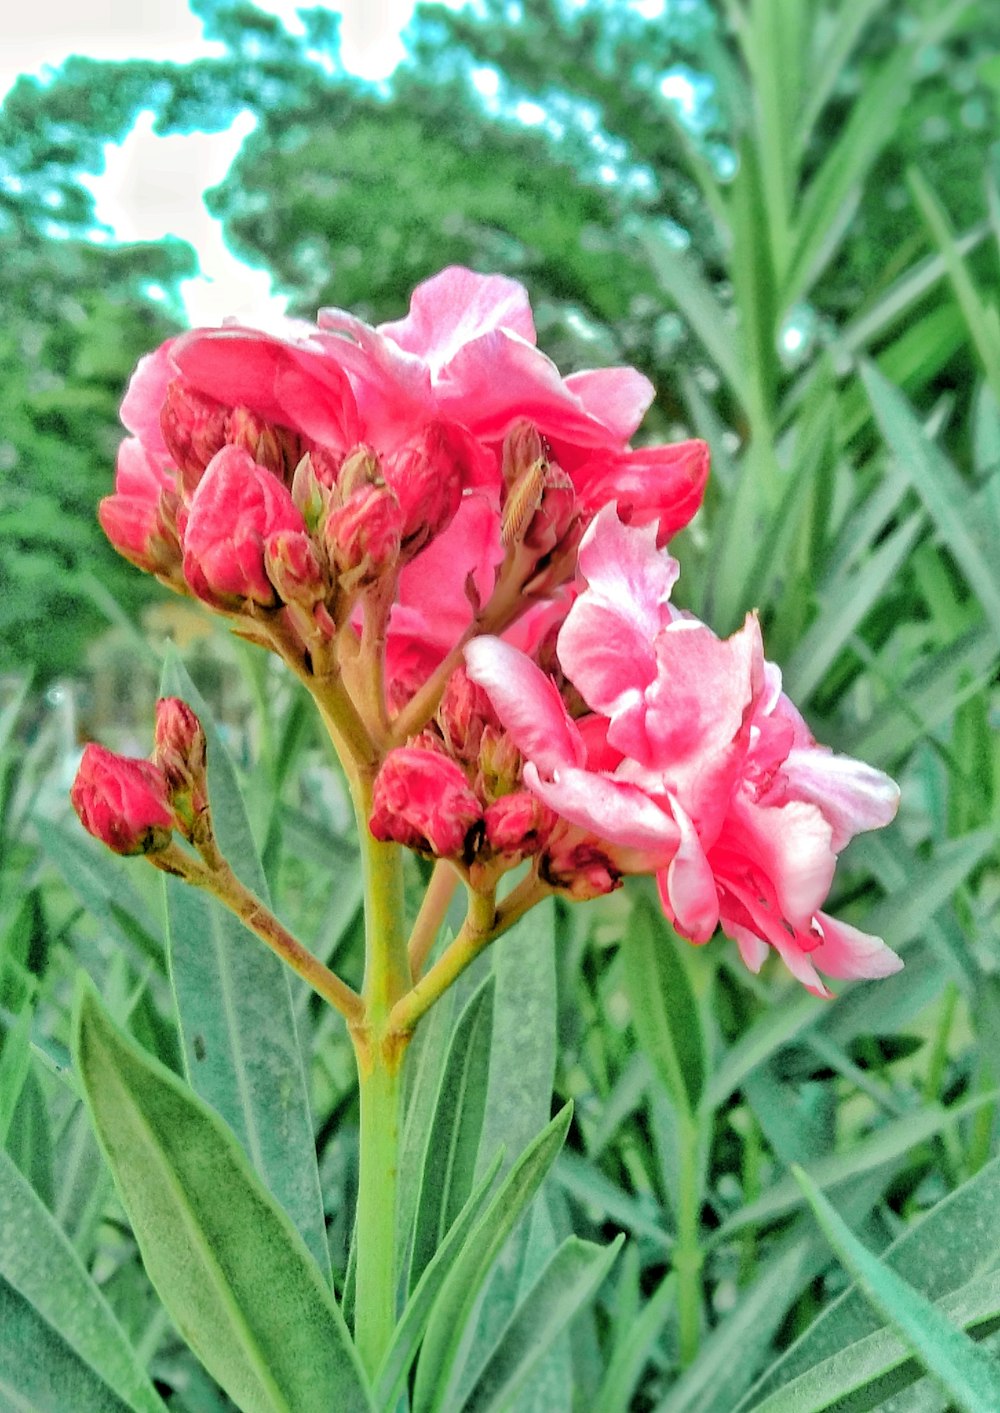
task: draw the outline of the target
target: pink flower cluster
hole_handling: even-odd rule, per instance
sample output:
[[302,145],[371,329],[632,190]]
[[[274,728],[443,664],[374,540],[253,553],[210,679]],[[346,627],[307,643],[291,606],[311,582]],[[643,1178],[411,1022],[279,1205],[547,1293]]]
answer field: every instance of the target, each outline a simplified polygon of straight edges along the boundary
[[[527,860],[542,884],[578,899],[607,893],[628,873],[656,873],[665,912],[682,935],[700,944],[721,925],[754,972],[772,948],[811,991],[829,995],[822,977],[885,976],[902,965],[885,944],[824,912],[838,854],[857,832],[886,824],[896,812],[898,789],[884,774],[817,745],[765,657],[755,617],[726,641],[669,602],[679,568],[662,547],[698,509],[708,471],[702,442],[633,449],[629,443],[653,395],[647,379],[628,367],[563,376],[538,348],[526,292],[513,280],[452,267],[416,289],[407,318],[373,328],[339,309],[322,311],[316,326],[289,325],[282,337],[236,326],[182,335],[141,362],[125,400],[116,492],[100,506],[101,523],[120,552],[182,592],[193,593],[290,658],[302,677],[340,678],[351,710],[374,751],[373,835],[452,862],[473,889],[491,894],[502,874]],[[87,826],[124,852],[147,848],[161,837],[166,798],[144,762],[116,775],[94,754],[73,797]]]
[[373,328],[341,310],[324,310],[316,326],[289,323],[282,337],[239,326],[194,331],[165,344],[138,365],[121,412],[130,435],[119,452],[115,493],[100,504],[100,523],[119,552],[181,592],[193,593],[220,611],[260,619],[294,604],[329,638],[359,611],[359,600],[376,586],[394,600],[388,634],[388,668],[396,701],[404,699],[443,658],[504,579],[502,607],[489,621],[498,630],[574,575],[574,548],[596,510],[613,501],[636,524],[654,524],[661,543],[689,520],[699,506],[709,464],[701,441],[633,450],[628,444],[653,396],[650,382],[629,367],[581,373],[565,378],[536,346],[527,292],[513,280],[452,267],[417,287],[406,319]]

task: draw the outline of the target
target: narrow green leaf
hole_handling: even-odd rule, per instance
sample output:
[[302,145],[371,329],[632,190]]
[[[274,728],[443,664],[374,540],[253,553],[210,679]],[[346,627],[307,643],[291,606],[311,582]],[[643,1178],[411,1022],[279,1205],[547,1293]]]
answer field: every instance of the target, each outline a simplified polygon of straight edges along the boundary
[[0,1130],[0,1150],[4,1146],[22,1090],[27,1078],[31,1060],[31,1030],[33,1018],[33,1008],[27,1004],[11,1026],[6,1026],[0,1021]]
[[451,1391],[461,1372],[463,1347],[473,1334],[468,1325],[478,1294],[504,1244],[527,1209],[563,1145],[572,1115],[572,1106],[567,1104],[516,1162],[466,1242],[445,1281],[433,1308],[419,1359],[413,1399],[413,1413],[437,1413],[450,1408]]
[[867,1250],[801,1168],[794,1169],[795,1175],[828,1240],[875,1308],[885,1317],[931,1374],[966,1413],[994,1413],[1000,1405],[1000,1367],[983,1353],[963,1332],[955,1327],[933,1304]]
[[[922,1292],[926,1298],[937,1301],[956,1291],[972,1279],[1000,1266],[1000,1231],[994,1216],[1000,1201],[1000,1159],[996,1159],[940,1202],[922,1220],[907,1229],[881,1254],[881,1262]],[[883,1323],[857,1286],[853,1286],[826,1308],[783,1356],[760,1378],[753,1391],[757,1399],[773,1392],[850,1345],[878,1331]]]
[[[894,1161],[917,1145],[997,1099],[999,1091],[991,1091],[944,1109],[932,1106],[890,1123],[846,1152],[836,1153],[810,1165],[809,1178],[823,1189],[829,1189]],[[765,1224],[794,1210],[802,1204],[801,1187],[791,1177],[780,1180],[760,1198],[737,1211],[712,1233],[711,1242],[715,1244],[748,1226]]]
[[617,1413],[632,1406],[632,1398],[644,1368],[651,1359],[666,1322],[669,1309],[676,1302],[676,1275],[672,1270],[660,1282],[637,1316],[625,1330],[622,1340],[614,1348],[595,1402],[594,1413]]
[[463,1403],[463,1413],[499,1413],[516,1405],[512,1401],[539,1360],[543,1358],[575,1315],[593,1296],[607,1275],[624,1241],[624,1235],[619,1235],[608,1249],[570,1236],[555,1252],[504,1330]]
[[954,555],[960,570],[979,599],[996,639],[1000,644],[1000,573],[995,562],[987,561],[970,527],[969,492],[951,463],[927,436],[905,398],[874,366],[862,365],[862,377],[880,427],[902,470],[920,497],[942,538]]
[[441,997],[418,1027],[408,1054],[404,1075],[405,1114],[399,1151],[399,1189],[397,1219],[397,1248],[404,1252],[410,1249],[416,1210],[422,1178],[427,1136],[432,1120],[441,1077],[447,1055],[457,994],[456,988],[452,988]]
[[907,173],[907,182],[925,223],[945,263],[948,276],[988,382],[996,397],[1000,398],[1000,345],[994,312],[991,320],[988,306],[974,283],[969,269],[958,250],[957,241],[944,208],[928,183],[917,169],[911,168]]
[[172,1073],[140,1049],[112,1023],[88,981],[79,988],[74,1020],[74,1057],[91,1115],[152,1281],[181,1333],[212,1375],[246,1413],[328,1413],[331,1408],[371,1413],[372,1406],[356,1351],[331,1294],[295,1228],[251,1170],[241,1146],[213,1112]]
[[698,1007],[675,934],[647,897],[640,895],[636,899],[621,950],[627,992],[638,1039],[677,1108],[686,1114],[697,1111],[705,1080],[705,1046]]
[[501,1150],[469,1196],[464,1207],[427,1265],[401,1316],[375,1382],[377,1403],[380,1408],[392,1409],[397,1403],[438,1294],[473,1225],[480,1215],[501,1165],[503,1154]]
[[433,1117],[427,1131],[410,1266],[410,1290],[414,1289],[442,1240],[457,1218],[472,1189],[486,1097],[492,1035],[494,982],[490,976],[471,997],[456,1025],[439,1086]]
[[804,94],[804,106],[797,135],[799,155],[804,155],[814,127],[832,93],[843,77],[845,68],[859,38],[874,15],[882,8],[883,0],[845,0],[828,20],[827,26],[815,26],[814,61]]
[[[30,1306],[61,1340],[135,1413],[163,1413],[164,1406],[102,1295],[52,1214],[7,1154],[0,1150],[0,1278]],[[18,1347],[9,1343],[8,1326],[0,1319],[0,1346],[6,1346],[3,1361],[15,1366]],[[22,1361],[32,1362],[36,1356],[26,1345],[19,1350]],[[90,1406],[66,1402],[64,1408]]]
[[[174,878],[165,878],[171,975],[176,999],[187,1075],[196,1092],[219,1112],[244,1146],[258,1174],[290,1214],[325,1277],[331,1276],[307,1082],[299,1043],[287,968],[221,904]],[[168,655],[160,690],[188,701],[200,717],[208,742],[208,783],[214,825],[220,848],[244,883],[266,903],[269,895],[234,770],[205,704],[176,655]]]
[[752,400],[745,369],[739,356],[739,345],[732,320],[720,304],[716,295],[691,259],[669,246],[662,236],[651,230],[644,234],[643,240],[657,281],[690,325],[693,331],[743,407],[749,407]]

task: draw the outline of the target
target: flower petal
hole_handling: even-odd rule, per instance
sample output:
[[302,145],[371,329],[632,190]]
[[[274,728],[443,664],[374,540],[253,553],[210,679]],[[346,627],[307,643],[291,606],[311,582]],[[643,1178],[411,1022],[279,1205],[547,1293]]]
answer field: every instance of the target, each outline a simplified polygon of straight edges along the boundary
[[837,755],[822,747],[791,749],[782,767],[791,796],[816,804],[833,828],[833,847],[836,852],[842,850],[855,834],[887,825],[894,818],[898,808],[900,791],[895,781],[881,771],[849,757]]
[[[644,852],[640,871],[651,872],[664,866],[672,856],[677,844],[677,829],[672,819],[636,786],[572,766],[558,767],[550,780],[543,779],[533,761],[529,760],[524,767],[524,784],[563,818],[593,833],[601,840]],[[635,871],[641,866],[637,864],[628,871]]]
[[483,636],[473,640],[465,649],[468,676],[487,692],[494,709],[519,750],[548,777],[564,767],[582,765],[586,757],[585,746],[552,680],[525,655],[498,638]]
[[827,975],[841,979],[884,978],[903,969],[903,960],[879,937],[869,934],[820,912],[816,919],[822,932],[823,941],[810,955],[816,966]]

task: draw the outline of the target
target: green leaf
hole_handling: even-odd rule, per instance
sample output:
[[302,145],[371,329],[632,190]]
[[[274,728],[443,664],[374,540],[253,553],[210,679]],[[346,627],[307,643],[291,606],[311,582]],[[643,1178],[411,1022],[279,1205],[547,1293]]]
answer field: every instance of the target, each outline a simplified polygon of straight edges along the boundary
[[902,394],[872,364],[863,364],[861,374],[879,425],[902,470],[920,497],[942,538],[954,555],[959,569],[979,599],[996,641],[1000,644],[1000,578],[995,561],[986,558],[971,530],[970,494],[954,467],[929,438]]
[[572,1115],[572,1105],[568,1103],[518,1159],[469,1237],[447,1277],[434,1306],[420,1354],[413,1397],[413,1413],[437,1413],[450,1408],[451,1393],[461,1371],[463,1349],[474,1334],[468,1324],[480,1290],[504,1244],[524,1214],[563,1145]]
[[[0,1277],[83,1363],[135,1413],[163,1413],[163,1406],[136,1354],[64,1232],[32,1187],[7,1154],[0,1150]],[[16,1369],[18,1352],[23,1363],[32,1363],[37,1356],[12,1341],[13,1331],[0,1319],[0,1360],[10,1369]],[[80,1402],[65,1402],[64,1408],[91,1406]]]
[[242,1147],[214,1113],[173,1074],[139,1048],[110,1021],[89,981],[79,988],[74,1019],[74,1057],[91,1115],[152,1281],[181,1333],[212,1375],[246,1413],[329,1413],[330,1408],[371,1413],[372,1406],[356,1351],[331,1294],[295,1228],[251,1170]]
[[[1000,1231],[994,1217],[1000,1200],[1000,1159],[996,1159],[934,1207],[923,1219],[905,1230],[881,1255],[881,1263],[920,1290],[926,1298],[937,1301],[956,1291],[971,1280],[1000,1266]],[[762,1377],[752,1390],[756,1399],[771,1393],[849,1346],[880,1330],[881,1320],[857,1286],[853,1286],[826,1308],[787,1352]]]
[[678,938],[647,897],[640,895],[636,900],[621,950],[626,988],[638,1039],[675,1104],[684,1114],[697,1111],[705,1080],[705,1046],[698,1005],[679,951]]
[[422,1182],[417,1205],[410,1270],[410,1290],[414,1289],[431,1258],[468,1199],[472,1189],[486,1097],[492,1035],[494,980],[490,976],[471,997],[456,1025],[439,1086],[433,1117],[427,1130]]
[[0,1277],[0,1406],[12,1413],[62,1413],[78,1409],[91,1413],[133,1413],[135,1406],[120,1399],[112,1390],[20,1293]]
[[[826,1236],[873,1306],[885,1317],[927,1369],[965,1413],[994,1413],[1000,1405],[1000,1367],[947,1319],[934,1305],[867,1250],[803,1171],[796,1168],[795,1175]],[[993,1287],[1000,1292],[1000,1281],[993,1280]]]
[[672,1270],[660,1281],[659,1285],[624,1331],[622,1339],[615,1345],[596,1399],[595,1413],[617,1413],[632,1406],[632,1398],[644,1368],[651,1359],[666,1322],[669,1310],[676,1300],[676,1275]]
[[[963,1101],[946,1109],[932,1106],[889,1123],[845,1152],[832,1154],[810,1165],[809,1178],[825,1190],[892,1162],[962,1118],[966,1118],[986,1104],[996,1102],[999,1093],[992,1091]],[[802,1202],[801,1186],[789,1177],[780,1180],[760,1198],[737,1211],[712,1233],[711,1244],[727,1239],[736,1231],[752,1225],[764,1224],[795,1210]]]
[[[176,998],[187,1075],[196,1092],[219,1112],[243,1145],[259,1175],[292,1217],[324,1275],[329,1278],[330,1266],[307,1083],[298,1039],[287,967],[220,903],[175,878],[165,878],[171,975]],[[209,796],[218,844],[242,881],[266,903],[268,892],[234,770],[206,706],[179,660],[171,653],[165,665],[160,691],[186,699],[198,714],[207,735]]]
[[571,1236],[557,1249],[505,1328],[462,1405],[464,1413],[498,1413],[517,1405],[512,1402],[530,1373],[576,1314],[594,1295],[608,1273],[624,1241],[621,1233],[608,1249]]
[[401,1316],[376,1379],[376,1400],[379,1407],[389,1409],[394,1407],[401,1394],[405,1380],[416,1353],[441,1286],[462,1249],[468,1233],[483,1210],[488,1194],[500,1169],[503,1156],[502,1149],[467,1199],[465,1205],[427,1265]]

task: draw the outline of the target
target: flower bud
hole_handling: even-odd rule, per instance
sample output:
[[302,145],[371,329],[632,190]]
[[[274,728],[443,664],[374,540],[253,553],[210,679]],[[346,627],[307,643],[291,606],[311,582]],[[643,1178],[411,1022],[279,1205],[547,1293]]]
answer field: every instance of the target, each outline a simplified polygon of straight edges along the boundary
[[486,691],[471,680],[462,666],[449,677],[437,715],[437,720],[443,736],[452,754],[463,761],[475,764],[480,752],[484,728],[489,725],[499,730],[499,722]]
[[200,813],[207,805],[206,761],[207,744],[204,730],[195,712],[180,698],[168,697],[157,700],[154,736],[153,763],[163,775],[174,805],[180,807],[182,815]]
[[507,732],[500,726],[486,725],[483,730],[480,744],[477,783],[481,788],[485,799],[490,800],[513,793],[519,782],[522,763],[520,752]]
[[85,829],[119,855],[134,855],[161,850],[169,844],[175,821],[170,802],[168,785],[162,771],[154,763],[120,756],[93,742],[86,747],[71,791],[71,802]]
[[541,850],[556,824],[557,817],[551,809],[528,791],[516,791],[495,801],[485,810],[485,826],[487,843],[496,854],[505,855],[513,859],[537,853]]
[[226,428],[229,410],[215,399],[192,388],[181,379],[175,378],[168,385],[160,413],[160,427],[167,448],[180,473],[182,486],[189,496],[193,493],[211,459],[226,443]]
[[389,752],[375,781],[370,831],[377,840],[397,842],[417,850],[443,857],[461,857],[465,853],[470,831],[482,822],[483,812],[462,771],[456,763],[438,752],[417,747],[402,747]]
[[230,412],[226,426],[226,442],[247,451],[258,465],[263,466],[284,483],[290,482],[302,454],[301,439],[293,430],[269,422],[248,408],[240,406]]
[[345,503],[330,510],[325,527],[325,539],[331,558],[341,575],[348,578],[351,588],[376,581],[386,569],[398,562],[400,547],[401,517],[399,505],[393,492],[386,486],[360,484]]
[[431,422],[387,460],[385,466],[385,480],[397,496],[402,512],[402,546],[407,557],[413,556],[451,523],[461,503],[463,486],[469,478],[472,459],[468,434],[455,425],[442,422]]
[[279,597],[283,602],[296,604],[309,609],[326,598],[330,587],[318,554],[309,535],[301,531],[281,530],[270,536],[265,543],[264,552],[265,570]]
[[548,460],[546,445],[534,423],[528,420],[519,420],[509,430],[504,441],[502,456],[502,475],[508,489],[523,478],[532,467]]
[[280,531],[305,532],[305,524],[287,489],[275,477],[254,462],[246,451],[228,446],[218,453],[207,469],[191,501],[183,537],[185,578],[197,595],[217,607],[230,608],[247,599],[264,606],[273,606],[276,600],[273,586],[265,571],[264,546],[269,537]]
[[344,458],[337,475],[337,487],[342,501],[348,501],[358,489],[385,485],[380,460],[376,451],[365,444],[358,444]]
[[541,864],[540,873],[550,883],[565,893],[575,901],[586,901],[615,891],[621,885],[621,874],[605,851],[593,840],[581,839],[579,830],[573,828],[550,840]]
[[572,480],[558,465],[548,459],[540,436],[530,423],[518,423],[507,436],[504,446],[503,471],[506,488],[501,517],[501,539],[508,553],[503,573],[515,579],[531,596],[544,596],[573,577],[584,525]]
[[336,471],[331,467],[329,457],[322,461],[315,452],[307,452],[299,461],[293,474],[291,488],[292,500],[302,515],[307,528],[311,532],[316,531],[324,522],[330,500],[331,489],[335,483]]

